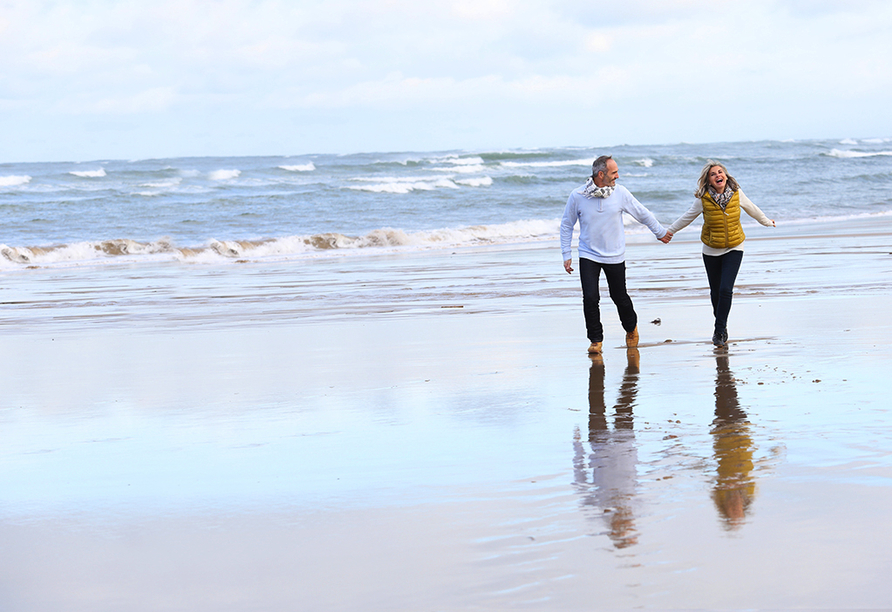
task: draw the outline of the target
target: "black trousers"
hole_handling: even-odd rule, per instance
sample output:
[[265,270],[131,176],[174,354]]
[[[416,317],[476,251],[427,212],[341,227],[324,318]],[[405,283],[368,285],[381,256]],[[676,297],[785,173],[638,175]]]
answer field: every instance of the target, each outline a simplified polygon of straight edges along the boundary
[[733,250],[721,256],[715,256],[703,255],[704,263],[710,288],[710,294],[715,320],[714,331],[720,333],[727,331],[727,323],[732,303],[733,291],[744,252]]
[[588,259],[580,258],[579,263],[580,276],[583,294],[583,307],[587,333],[590,342],[603,342],[603,327],[601,321],[599,305],[600,298],[599,283],[600,273],[603,268],[607,281],[610,298],[616,306],[623,329],[627,332],[633,331],[637,325],[637,316],[631,299],[626,288],[625,262],[614,264],[603,264]]

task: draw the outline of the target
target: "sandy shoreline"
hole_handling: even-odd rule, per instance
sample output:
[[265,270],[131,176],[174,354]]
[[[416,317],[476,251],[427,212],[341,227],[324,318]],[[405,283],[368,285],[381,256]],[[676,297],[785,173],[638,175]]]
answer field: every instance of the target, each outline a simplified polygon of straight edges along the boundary
[[[884,512],[892,498],[892,436],[885,383],[891,358],[892,324],[886,317],[892,274],[888,229],[849,227],[812,241],[752,236],[731,318],[732,345],[717,355],[708,343],[709,310],[695,242],[629,244],[630,282],[641,321],[642,349],[631,364],[614,313],[606,308],[607,348],[601,365],[587,358],[576,279],[560,275],[559,255],[545,248],[440,255],[423,260],[388,258],[352,265],[332,260],[308,270],[248,267],[227,276],[208,269],[181,274],[123,272],[104,279],[40,272],[41,288],[11,278],[6,295],[17,294],[0,319],[8,359],[2,375],[2,578],[0,603],[5,610],[399,609],[553,609],[696,608],[885,607],[892,595],[884,570],[890,559]],[[379,288],[326,296],[325,278],[358,278],[365,273]],[[746,511],[732,522],[717,500],[736,487],[750,497]],[[616,537],[620,509],[627,536]],[[202,291],[230,298],[201,301]],[[301,286],[310,304],[292,299]],[[327,314],[301,319],[312,307]]]

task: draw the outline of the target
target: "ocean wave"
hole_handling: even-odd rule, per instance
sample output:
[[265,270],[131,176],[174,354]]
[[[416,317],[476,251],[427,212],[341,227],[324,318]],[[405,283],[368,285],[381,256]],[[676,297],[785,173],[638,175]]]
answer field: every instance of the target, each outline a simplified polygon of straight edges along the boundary
[[892,151],[865,152],[845,150],[833,149],[830,152],[822,154],[830,157],[843,158],[860,158],[882,156],[892,156]]
[[433,161],[440,163],[450,163],[456,166],[481,166],[486,163],[483,158],[479,156],[461,157],[457,155],[450,155]]
[[503,161],[499,163],[503,166],[512,168],[519,167],[540,167],[544,168],[549,167],[580,166],[591,166],[592,160],[587,158],[585,159],[550,161]]
[[[98,240],[48,246],[12,246],[0,243],[0,268],[43,267],[61,267],[118,263],[163,262],[198,264],[242,263],[256,261],[283,260],[382,253],[405,253],[440,249],[557,241],[560,230],[560,219],[530,219],[499,224],[412,231],[398,228],[383,227],[361,235],[350,235],[338,232],[323,232],[314,234],[252,239],[211,239],[198,246],[180,246],[167,237],[147,242],[129,239]],[[850,221],[865,221],[892,217],[892,210],[782,220],[784,226],[802,226]],[[623,216],[628,236],[649,235],[649,230],[629,217]]]
[[491,186],[493,183],[493,179],[487,175],[483,177],[475,178],[459,179],[455,179],[455,182],[458,184],[464,185],[472,187],[480,187]]
[[560,220],[528,220],[499,224],[411,231],[394,228],[380,228],[363,235],[355,236],[334,232],[250,240],[233,240],[213,239],[200,246],[177,246],[168,238],[147,242],[125,239],[107,240],[48,246],[12,246],[0,244],[0,262],[9,266],[35,266],[78,265],[115,262],[133,262],[147,259],[177,261],[189,263],[217,263],[225,261],[249,261],[273,258],[290,258],[339,253],[379,252],[384,249],[397,250],[413,249],[420,250],[525,242],[557,238]]
[[450,178],[438,177],[417,178],[413,177],[378,177],[370,178],[359,177],[350,180],[368,184],[352,185],[347,187],[353,190],[377,193],[406,194],[415,191],[430,191],[440,188],[459,189],[458,185]]
[[457,165],[449,167],[437,168],[433,168],[433,170],[444,172],[465,174],[482,173],[486,171],[486,167],[483,165],[469,165]]
[[226,169],[221,169],[219,170],[211,171],[208,175],[209,180],[220,181],[231,180],[239,177],[242,171],[235,169],[230,170]]
[[648,168],[652,167],[654,163],[654,160],[649,158],[642,158],[644,159],[634,160],[633,164],[634,163],[643,167]]
[[104,258],[131,255],[145,255],[174,252],[174,248],[170,242],[165,240],[149,243],[141,243],[135,240],[122,239],[91,242],[87,241],[68,244],[49,246],[16,247],[5,245],[0,245],[0,254],[7,261],[19,264],[36,264],[45,265],[58,263],[91,261]]
[[284,170],[291,172],[308,172],[315,171],[316,168],[313,162],[310,162],[305,164],[291,165],[281,165],[277,168]]
[[82,178],[101,178],[107,176],[106,172],[104,168],[101,168],[97,170],[81,171],[70,171],[69,174]]
[[178,177],[165,180],[155,181],[140,184],[140,187],[150,188],[157,189],[168,189],[176,187],[180,185],[183,179]]
[[9,176],[0,176],[0,187],[12,187],[24,185],[29,183],[32,179],[32,177],[27,175],[11,175]]
[[847,221],[853,221],[892,217],[892,210],[881,211],[857,213],[853,213],[845,215],[818,215],[806,218],[783,220],[783,225],[805,225],[817,223],[841,223]]

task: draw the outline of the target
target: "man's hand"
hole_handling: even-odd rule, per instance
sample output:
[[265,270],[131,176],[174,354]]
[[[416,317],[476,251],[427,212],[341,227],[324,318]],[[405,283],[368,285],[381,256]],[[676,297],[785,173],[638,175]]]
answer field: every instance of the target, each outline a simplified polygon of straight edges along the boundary
[[672,232],[667,231],[664,237],[657,239],[660,241],[665,244],[668,244],[671,240],[673,236]]
[[564,268],[568,274],[569,274],[573,272],[572,263],[572,259],[569,259],[564,261]]

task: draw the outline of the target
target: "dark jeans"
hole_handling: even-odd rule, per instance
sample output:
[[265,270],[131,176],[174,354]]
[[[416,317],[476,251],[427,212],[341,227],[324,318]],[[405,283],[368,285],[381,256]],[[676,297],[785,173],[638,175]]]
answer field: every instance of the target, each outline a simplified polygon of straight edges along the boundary
[[715,256],[703,255],[704,263],[710,288],[710,294],[715,320],[715,332],[721,333],[727,331],[727,323],[731,307],[735,281],[742,261],[743,251],[732,250],[722,256]]
[[583,304],[587,333],[590,342],[603,342],[603,327],[601,323],[599,304],[600,297],[599,284],[600,273],[603,268],[606,277],[610,297],[615,304],[624,330],[629,333],[637,327],[637,316],[631,299],[626,288],[625,263],[609,264],[603,264],[588,259],[580,258],[579,263],[580,276],[583,294]]

